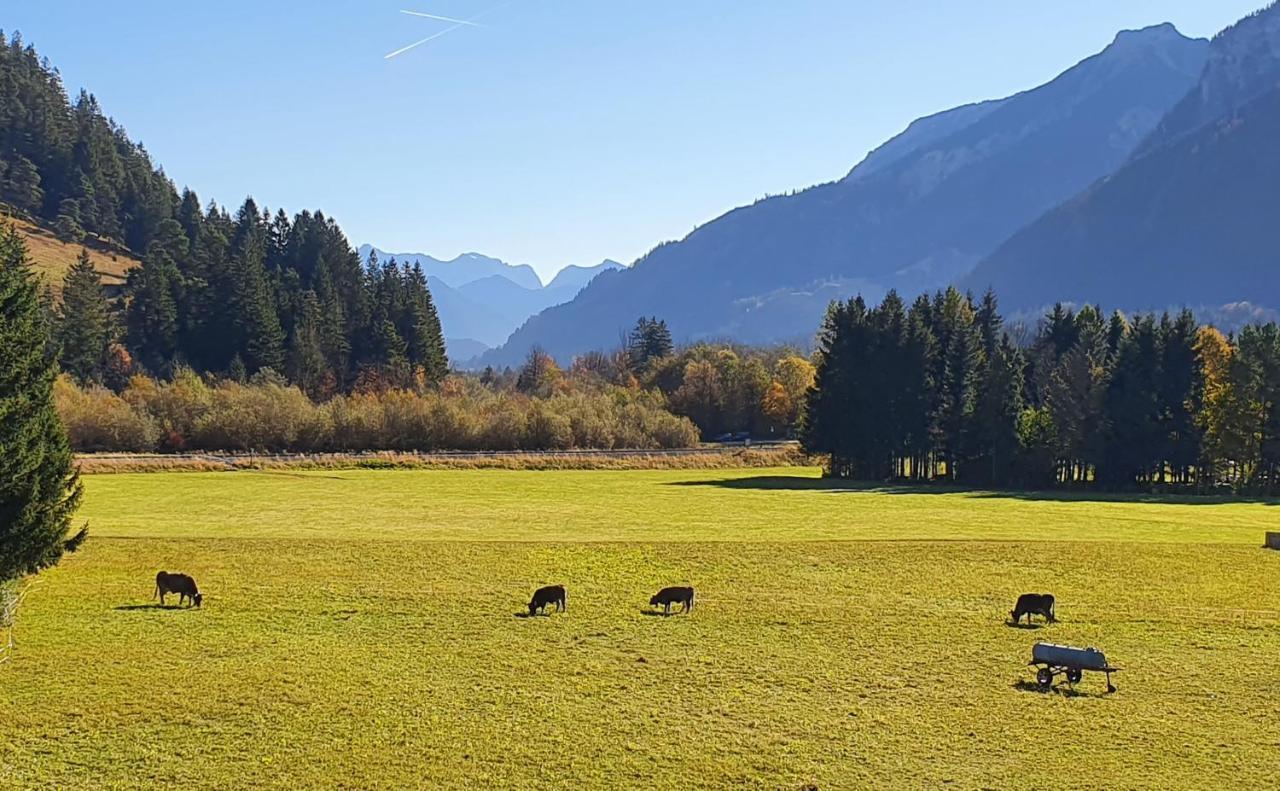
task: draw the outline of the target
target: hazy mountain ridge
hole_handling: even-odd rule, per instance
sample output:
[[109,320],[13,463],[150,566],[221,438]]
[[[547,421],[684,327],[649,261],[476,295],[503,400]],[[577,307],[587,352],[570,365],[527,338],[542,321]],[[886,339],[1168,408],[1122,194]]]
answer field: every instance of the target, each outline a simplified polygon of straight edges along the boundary
[[935,287],[962,276],[1018,229],[1120,166],[1172,105],[1184,96],[1202,69],[1209,42],[1184,38],[1170,25],[1119,34],[1110,46],[1041,86],[1001,100],[963,107],[925,118],[876,151],[841,180],[738,208],[693,231],[683,240],[658,246],[628,271],[597,279],[571,302],[532,317],[502,349],[485,355],[484,361],[510,365],[537,344],[562,357],[615,344],[619,333],[639,315],[663,315],[679,340],[729,336],[760,342],[813,334],[828,299],[860,291],[872,298],[891,286],[909,290]]
[[1241,20],[1215,36],[1203,71],[1197,83],[1188,93],[1165,117],[1142,147],[1141,154],[1193,132],[1280,85],[1280,14],[1275,3]]
[[[1280,211],[1280,25],[1280,6],[1272,6],[1216,36],[1202,76],[1126,166],[1025,228],[998,249],[963,282],[969,288],[995,287],[1010,308],[1034,309],[1056,301],[1101,302],[1127,310],[1247,304],[1255,311],[1280,308],[1280,229],[1274,220]],[[1208,111],[1219,115],[1202,122]]]
[[421,266],[428,277],[434,277],[454,288],[460,287],[475,280],[494,275],[500,275],[525,288],[540,289],[543,285],[535,270],[530,265],[514,265],[477,253],[466,253],[449,260],[441,260],[423,253],[394,253],[385,251],[364,243],[357,249],[362,260],[368,260],[370,253],[376,253],[380,262],[393,258],[398,262]]
[[595,266],[571,265],[563,268],[545,287],[530,265],[510,265],[498,259],[471,252],[445,262],[422,253],[389,253],[367,244],[359,248],[360,257],[366,261],[370,253],[376,253],[379,261],[395,260],[400,263],[422,266],[435,302],[452,360],[456,364],[464,364],[474,356],[501,344],[531,316],[545,309],[571,300],[594,278],[602,272],[623,267],[618,262],[608,259]]

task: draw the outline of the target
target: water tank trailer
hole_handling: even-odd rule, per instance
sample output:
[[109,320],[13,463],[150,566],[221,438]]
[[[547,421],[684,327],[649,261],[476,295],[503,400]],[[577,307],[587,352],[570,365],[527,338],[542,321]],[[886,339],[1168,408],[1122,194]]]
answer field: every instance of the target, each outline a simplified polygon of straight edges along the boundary
[[1032,659],[1028,666],[1037,666],[1036,682],[1039,688],[1045,691],[1050,689],[1056,676],[1064,674],[1069,685],[1073,685],[1081,680],[1085,671],[1105,673],[1107,682],[1107,693],[1115,692],[1116,688],[1111,684],[1111,674],[1121,669],[1108,664],[1104,653],[1094,647],[1082,648],[1041,642],[1033,646]]

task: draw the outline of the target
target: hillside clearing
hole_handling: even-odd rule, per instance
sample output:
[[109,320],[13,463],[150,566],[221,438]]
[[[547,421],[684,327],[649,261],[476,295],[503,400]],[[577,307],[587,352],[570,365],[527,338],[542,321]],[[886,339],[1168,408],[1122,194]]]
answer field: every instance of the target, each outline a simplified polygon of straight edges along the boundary
[[128,271],[142,264],[138,259],[121,250],[112,248],[91,239],[82,244],[64,241],[46,228],[12,216],[4,216],[3,222],[12,223],[24,238],[27,246],[30,265],[44,283],[52,287],[55,293],[59,293],[66,274],[75,263],[82,249],[87,249],[94,268],[106,285],[122,285],[125,281]]

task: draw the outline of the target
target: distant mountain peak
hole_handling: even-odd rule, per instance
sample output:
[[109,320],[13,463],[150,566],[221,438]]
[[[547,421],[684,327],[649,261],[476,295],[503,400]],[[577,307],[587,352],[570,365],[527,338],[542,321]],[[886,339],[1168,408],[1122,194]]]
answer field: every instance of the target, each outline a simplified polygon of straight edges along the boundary
[[770,343],[812,337],[828,300],[861,292],[869,297],[891,287],[912,294],[959,279],[1022,227],[1121,166],[1169,108],[1183,97],[1199,75],[1210,42],[1186,38],[1169,24],[1119,35],[1110,47],[1065,70],[1053,80],[1004,99],[962,106],[923,118],[866,157],[845,178],[743,206],[699,227],[681,241],[660,245],[627,270],[598,277],[572,301],[535,316],[485,359],[496,364],[516,363],[535,344],[566,360],[576,353],[613,344],[631,316],[662,315],[679,341],[730,336],[743,342]]
[[1118,32],[1113,41],[1111,46],[1147,46],[1163,42],[1186,40],[1187,37],[1180,32],[1173,23],[1165,22],[1141,28],[1124,30]]

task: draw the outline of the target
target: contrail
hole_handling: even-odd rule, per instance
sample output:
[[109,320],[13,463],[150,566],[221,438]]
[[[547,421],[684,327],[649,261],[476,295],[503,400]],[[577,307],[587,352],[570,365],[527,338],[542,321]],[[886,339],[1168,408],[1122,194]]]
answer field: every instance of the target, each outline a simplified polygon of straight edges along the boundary
[[457,19],[449,17],[409,10],[402,10],[401,13],[408,15],[430,19],[462,25],[480,27],[477,23],[470,21]]
[[451,27],[399,49],[385,55],[384,58],[388,60],[396,57],[421,45],[436,39],[464,26],[463,24],[456,24]]
[[508,0],[466,20],[457,20],[449,27],[437,33],[387,54],[384,59],[389,60],[417,47],[439,38],[463,27],[472,26],[478,27],[477,22],[484,17],[501,9],[511,4],[512,0]]

